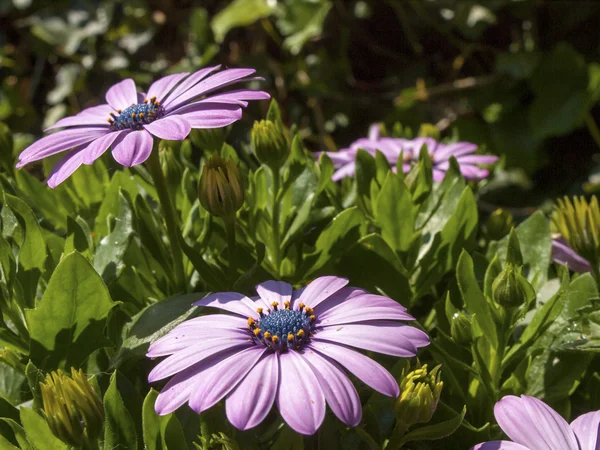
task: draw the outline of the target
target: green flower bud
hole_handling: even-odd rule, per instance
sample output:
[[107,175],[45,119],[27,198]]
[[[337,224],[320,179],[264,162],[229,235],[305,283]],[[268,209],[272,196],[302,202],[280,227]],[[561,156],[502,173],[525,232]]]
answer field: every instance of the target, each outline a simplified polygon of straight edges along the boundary
[[219,156],[215,155],[208,160],[203,169],[199,185],[199,200],[203,207],[211,214],[218,217],[232,217],[240,209],[244,202],[244,192],[240,175],[237,166],[231,158],[227,162]]
[[166,142],[168,141],[161,141],[159,154],[160,164],[168,184],[171,189],[174,190],[180,185],[183,174],[183,166],[177,155],[181,147],[180,142],[176,141]]
[[462,311],[458,311],[452,316],[450,326],[451,324],[451,337],[457,344],[462,345],[469,345],[472,340],[472,333],[471,322],[468,316]]
[[286,160],[289,154],[289,145],[283,127],[278,123],[268,120],[263,120],[255,122],[252,131],[252,146],[257,159],[262,163],[272,168],[278,169]]
[[437,408],[444,382],[440,381],[441,374],[439,365],[429,372],[426,364],[421,367],[419,363],[416,369],[407,373],[408,369],[402,371],[400,386],[401,394],[395,403],[394,410],[397,419],[403,426],[408,427],[417,423],[425,423],[430,421]]
[[44,414],[51,430],[59,439],[72,446],[80,446],[84,443],[97,438],[102,430],[104,415],[102,401],[81,370],[77,371],[71,368],[71,378],[60,370],[48,374],[44,382],[40,383]]
[[528,302],[535,293],[532,287],[521,273],[521,269],[513,264],[507,263],[505,267],[502,271],[496,278],[492,284],[492,299],[498,304],[507,309],[517,307]]
[[500,208],[492,213],[488,219],[486,229],[487,227],[487,236],[492,240],[499,240],[508,234],[514,225],[513,217],[512,214]]
[[418,136],[423,137],[431,137],[437,140],[441,139],[440,138],[440,132],[438,128],[434,125],[429,123],[426,123],[421,125],[418,133]]

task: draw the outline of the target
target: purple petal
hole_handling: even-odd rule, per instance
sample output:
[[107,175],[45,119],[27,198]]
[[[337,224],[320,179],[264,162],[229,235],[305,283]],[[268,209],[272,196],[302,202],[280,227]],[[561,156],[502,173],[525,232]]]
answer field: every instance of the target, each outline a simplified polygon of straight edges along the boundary
[[402,323],[379,320],[367,323],[351,324],[338,326],[326,327],[314,334],[313,341],[326,341],[343,344],[384,354],[403,357],[411,357],[416,355],[418,348],[423,347],[429,344],[428,336],[420,330]]
[[368,138],[370,140],[375,140],[379,139],[380,135],[380,128],[379,124],[373,124],[369,127]]
[[333,164],[336,169],[340,168],[349,163],[354,163],[356,156],[356,152],[347,150],[345,151],[340,150],[336,152],[319,152],[315,153],[315,157],[318,159],[322,153],[325,153],[331,160]]
[[266,355],[259,361],[239,384],[229,394],[226,400],[226,415],[231,424],[240,430],[246,430],[255,427],[263,421],[269,412],[275,400],[277,392],[279,380],[279,367],[278,352]]
[[141,164],[146,161],[152,152],[153,144],[153,139],[151,134],[144,130],[140,130],[138,131],[133,131],[125,134],[123,139],[119,138],[112,148],[112,155],[117,162],[126,167],[130,167]]
[[137,92],[135,82],[131,79],[125,79],[111,87],[106,94],[106,100],[109,105],[116,110],[122,110],[133,104],[137,104],[138,102]]
[[399,393],[399,387],[393,376],[382,366],[370,358],[358,352],[343,346],[331,343],[312,340],[308,347],[310,349],[318,352],[336,361],[352,373],[360,380],[373,389],[385,395],[392,397],[398,397]]
[[205,380],[198,386],[190,397],[189,405],[196,413],[200,413],[216,404],[236,386],[256,364],[263,354],[269,350],[265,346],[253,346],[235,354],[221,361],[217,364],[207,369],[204,373]]
[[162,104],[167,96],[172,90],[181,80],[189,75],[189,72],[182,72],[184,73],[179,73],[168,75],[157,80],[151,84],[148,90],[147,97],[148,98],[156,97],[159,102]]
[[331,308],[320,314],[317,314],[319,326],[328,326],[367,321],[374,320],[399,320],[410,321],[415,320],[412,316],[407,313],[405,308],[390,298],[378,295],[368,294],[364,294],[343,302]]
[[183,140],[187,137],[191,130],[191,127],[187,120],[181,116],[177,115],[164,117],[149,124],[143,125],[144,128],[153,135],[161,139],[168,140]]
[[84,152],[85,146],[79,146],[71,151],[54,166],[47,181],[48,186],[53,189],[68,178],[76,170],[81,166]]
[[464,142],[461,142],[447,145],[443,144],[439,144],[439,148],[437,150],[433,155],[432,159],[434,163],[440,162],[448,159],[452,156],[457,157],[473,153],[477,150],[477,145],[472,143]]
[[350,177],[354,175],[355,171],[355,163],[353,162],[354,163],[347,164],[334,172],[332,175],[332,180],[337,182],[346,177]]
[[197,102],[177,109],[172,113],[168,114],[175,114],[184,117],[188,122],[192,128],[199,128],[203,129],[210,128],[218,128],[227,126],[241,119],[242,115],[242,110],[240,106],[235,104],[203,103]]
[[209,67],[201,69],[195,72],[183,81],[178,85],[173,90],[163,101],[165,108],[168,108],[170,104],[176,101],[181,95],[185,93],[211,73],[219,69],[222,66],[218,65],[217,66]]
[[86,149],[83,155],[83,164],[90,165],[102,155],[113,143],[122,133],[128,132],[128,130],[121,130],[113,132],[107,133],[106,135],[96,139],[89,144]]
[[177,97],[169,98],[164,106],[170,111],[174,110],[179,107],[198,97],[209,93],[215,90],[238,82],[245,81],[243,79],[254,73],[255,69],[227,69],[211,76],[200,82]]
[[326,410],[324,394],[316,377],[307,362],[296,351],[290,351],[280,354],[280,367],[281,373],[277,399],[277,405],[283,419],[293,430],[301,434],[308,435],[314,434],[323,422]]
[[160,415],[165,415],[173,412],[189,400],[193,392],[198,386],[206,381],[205,372],[211,367],[215,366],[221,361],[239,352],[239,350],[234,349],[217,354],[202,363],[188,368],[174,376],[165,386],[159,394],[155,404],[155,411]]
[[446,172],[437,168],[434,168],[433,171],[432,176],[433,174],[433,181],[438,183],[442,181],[444,178],[446,174]]
[[475,155],[458,156],[457,160],[459,164],[481,164],[485,165],[492,164],[496,163],[499,159],[499,157],[494,155],[485,155],[473,154]]
[[108,128],[109,126],[108,121],[110,112],[113,112],[113,108],[108,105],[102,105],[79,112],[79,114],[61,119],[44,131],[47,131],[62,127],[81,126],[90,126]]
[[515,442],[523,445],[533,450],[555,450],[559,448],[563,450],[580,450],[575,435],[565,420],[553,410],[543,402],[535,398],[524,395],[520,398],[515,396],[505,396],[494,406],[494,412],[497,422],[505,433]]
[[290,284],[280,281],[274,281],[270,280],[259,284],[256,287],[257,292],[268,308],[271,309],[273,303],[277,303],[280,309],[284,308],[284,302],[291,300],[293,289]]
[[[459,166],[461,174],[467,179],[472,180],[480,180],[485,178],[489,175],[489,171],[470,164],[465,164],[459,161]],[[435,169],[447,171],[449,167],[449,162],[445,161],[435,166]]]
[[339,367],[336,363],[314,351],[306,351],[302,355],[312,368],[314,373],[318,380],[325,396],[327,403],[336,416],[344,423],[351,427],[355,427],[360,423],[362,415],[362,409],[360,399],[354,386],[348,377]]
[[94,106],[85,109],[76,114],[75,117],[94,117],[103,118],[107,121],[111,112],[115,112],[114,108],[107,104],[103,104],[101,105]]
[[312,281],[305,289],[294,305],[294,309],[298,309],[298,304],[303,303],[307,306],[314,308],[329,297],[331,296],[348,284],[348,279],[334,276],[323,276],[325,277],[320,277]]
[[194,103],[202,103],[206,102],[215,103],[225,103],[238,104],[243,106],[247,106],[247,101],[254,100],[266,100],[271,98],[270,94],[263,91],[258,91],[244,89],[240,90],[236,90],[210,96],[210,97]]
[[232,349],[240,349],[254,345],[248,341],[249,335],[240,334],[236,337],[224,335],[224,337],[216,336],[209,338],[199,339],[195,345],[188,346],[166,358],[154,367],[148,376],[148,381],[151,383],[163,379],[180,372],[196,364],[201,362],[214,355]]
[[249,298],[241,294],[233,292],[220,292],[209,295],[200,300],[193,303],[194,306],[201,306],[217,308],[237,314],[241,315],[247,318],[250,317],[256,319],[260,318],[256,310],[258,306]]
[[578,439],[580,446],[580,450],[600,450],[600,441],[598,437],[600,433],[600,411],[595,411],[580,416],[572,422],[570,426]]
[[42,138],[31,145],[22,152],[19,156],[19,162],[16,167],[19,168],[29,163],[43,159],[50,156],[89,142],[97,138],[105,135],[108,131],[107,129],[91,128],[78,128],[59,131]]
[[479,444],[471,448],[470,450],[532,450],[527,447],[508,441],[490,441],[483,443]]
[[589,262],[579,255],[561,239],[552,239],[552,260],[563,265],[568,265],[569,269],[576,272],[581,273],[591,272],[591,266]]
[[330,309],[334,308],[358,296],[368,294],[368,292],[362,289],[350,286],[346,286],[341,289],[331,296],[324,302],[323,302],[314,308],[316,316],[320,319],[323,314]]

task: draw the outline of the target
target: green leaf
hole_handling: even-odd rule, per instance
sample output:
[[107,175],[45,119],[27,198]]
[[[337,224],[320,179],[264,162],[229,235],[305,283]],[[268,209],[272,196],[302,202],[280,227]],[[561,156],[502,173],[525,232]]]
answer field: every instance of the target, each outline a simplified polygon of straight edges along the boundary
[[145,449],[150,450],[185,449],[187,445],[184,433],[180,423],[174,413],[162,416],[159,416],[153,408],[159,393],[152,388],[144,400],[143,411],[143,432]]
[[300,1],[288,2],[284,19],[278,21],[277,23],[283,34],[288,36],[284,41],[283,46],[293,54],[298,54],[302,49],[305,43],[311,39],[318,36],[322,33],[324,21],[333,5],[332,1],[326,0],[318,0],[316,1]]
[[116,448],[127,450],[136,450],[138,447],[138,443],[135,424],[131,414],[126,407],[117,387],[117,373],[116,371],[111,375],[110,384],[104,396],[105,423],[104,450],[112,450]]
[[14,435],[15,439],[19,446],[21,450],[36,450],[27,439],[27,437],[23,428],[17,421],[20,421],[20,417],[17,417],[17,419],[8,418],[0,415],[0,420],[2,421],[10,427]]
[[458,261],[457,269],[457,281],[467,310],[474,315],[474,320],[477,321],[481,329],[484,330],[484,336],[491,344],[495,349],[498,345],[498,338],[496,326],[491,313],[489,305],[478,284],[475,275],[473,261],[469,254],[465,251],[463,251]]
[[456,414],[456,416],[446,421],[421,427],[406,434],[402,439],[400,446],[410,441],[421,440],[434,440],[441,439],[450,435],[456,431],[461,424],[466,413],[466,404],[460,413]]
[[518,238],[514,229],[510,232],[508,240],[506,258],[506,262],[515,265],[519,267],[523,265],[523,259]]
[[273,6],[266,0],[235,0],[214,16],[211,22],[211,27],[215,36],[215,41],[220,44],[224,39],[229,30],[238,27],[249,26],[258,20],[269,16],[273,11]]
[[74,251],[65,257],[58,265],[49,282],[38,307],[32,310],[26,310],[26,317],[31,336],[31,359],[38,366],[48,370],[60,367],[80,366],[90,353],[99,348],[110,345],[102,333],[107,315],[114,305],[105,284],[85,257]]
[[45,420],[45,419],[32,410],[27,408],[21,408],[21,421],[28,440],[36,450],[68,450],[69,447],[56,437],[53,434]]
[[32,361],[29,361],[26,367],[25,372],[29,387],[33,397],[33,401],[32,406],[33,410],[37,412],[42,409],[43,405],[42,397],[40,388],[40,384],[45,378],[42,372],[34,365]]
[[382,236],[392,249],[396,251],[406,251],[410,248],[413,238],[417,209],[413,203],[411,194],[401,178],[389,171],[374,205],[374,215],[382,231]]
[[99,238],[109,234],[108,219],[109,215],[117,216],[121,203],[119,192],[124,191],[129,193],[131,198],[134,198],[139,192],[135,177],[128,171],[119,171],[115,172],[105,193],[104,198],[101,204],[95,219],[94,229]]

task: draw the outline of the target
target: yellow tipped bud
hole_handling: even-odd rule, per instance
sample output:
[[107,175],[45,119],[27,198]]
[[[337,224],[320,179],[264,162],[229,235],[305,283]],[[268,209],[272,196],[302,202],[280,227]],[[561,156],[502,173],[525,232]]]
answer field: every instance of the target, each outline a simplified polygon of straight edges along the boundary
[[289,145],[283,128],[281,124],[277,122],[269,120],[263,120],[254,123],[252,131],[252,146],[257,159],[262,163],[272,168],[278,169],[285,161],[289,154]]
[[499,240],[506,236],[514,226],[514,222],[513,217],[511,213],[499,208],[492,212],[492,213],[488,219],[486,227],[487,232],[487,236],[492,240]]
[[199,198],[202,205],[208,212],[214,216],[221,217],[232,217],[241,208],[244,202],[244,191],[242,187],[242,181],[237,166],[232,159],[225,161],[219,156],[213,156],[204,166],[199,186]]
[[416,369],[409,372],[409,368],[402,371],[400,386],[401,393],[395,404],[394,409],[397,419],[405,428],[417,423],[425,423],[430,421],[437,407],[443,386],[443,382],[440,379],[440,366],[439,365],[429,372],[426,364],[421,367],[419,363]]

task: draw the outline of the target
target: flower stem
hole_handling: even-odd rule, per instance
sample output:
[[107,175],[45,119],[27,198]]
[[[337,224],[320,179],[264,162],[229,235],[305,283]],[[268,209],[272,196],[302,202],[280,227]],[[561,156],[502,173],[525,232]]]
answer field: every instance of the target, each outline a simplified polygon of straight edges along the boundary
[[400,422],[396,420],[396,424],[392,433],[392,435],[385,447],[386,450],[393,450],[401,448],[401,442],[408,429],[404,424],[400,424]]
[[183,264],[183,254],[181,249],[179,228],[177,222],[177,214],[171,199],[165,177],[161,168],[158,151],[158,140],[156,140],[153,149],[147,161],[149,170],[154,182],[165,219],[168,237],[171,247],[173,259],[175,290],[179,292],[186,290],[186,282]]
[[281,261],[281,251],[280,244],[281,246],[280,235],[280,203],[279,195],[280,187],[280,172],[279,168],[272,167],[273,182],[272,186],[273,192],[272,224],[272,229],[274,246],[273,251],[273,263],[277,277],[280,277]]
[[236,280],[236,242],[235,219],[235,215],[233,215],[228,217],[224,217],[224,220],[226,228],[227,239],[228,261],[228,277],[232,286]]

